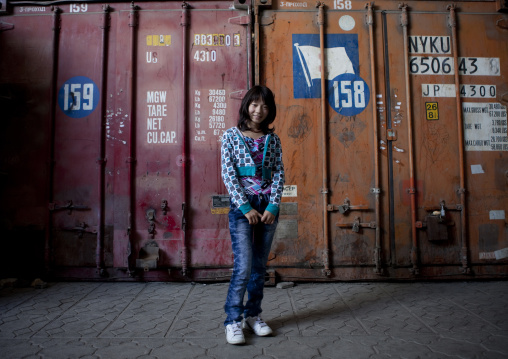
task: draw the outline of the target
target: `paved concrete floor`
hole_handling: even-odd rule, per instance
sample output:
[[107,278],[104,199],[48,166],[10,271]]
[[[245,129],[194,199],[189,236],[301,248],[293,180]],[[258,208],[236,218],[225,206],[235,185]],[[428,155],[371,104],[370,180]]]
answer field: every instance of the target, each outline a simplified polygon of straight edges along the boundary
[[0,358],[102,358],[106,359],[129,358],[166,358],[170,359],[217,358],[295,359],[330,358],[508,358],[508,281],[486,282],[408,283],[328,283],[300,284],[288,289],[266,288],[263,318],[274,328],[274,336],[261,338],[246,332],[246,345],[234,346],[226,344],[223,326],[223,306],[228,284],[153,283],[50,283],[46,289],[22,288],[4,288],[0,290]]

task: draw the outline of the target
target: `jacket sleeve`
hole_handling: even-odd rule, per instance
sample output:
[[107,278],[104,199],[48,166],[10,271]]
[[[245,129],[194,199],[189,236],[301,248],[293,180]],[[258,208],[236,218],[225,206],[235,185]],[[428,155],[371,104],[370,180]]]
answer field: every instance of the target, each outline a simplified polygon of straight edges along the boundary
[[224,183],[234,205],[238,207],[242,212],[244,214],[248,213],[252,208],[248,201],[243,188],[240,183],[237,173],[234,158],[233,135],[232,131],[225,131],[222,138],[221,153],[221,175]]
[[285,179],[285,175],[283,162],[282,157],[282,148],[280,140],[278,136],[274,134],[273,138],[274,146],[271,150],[273,158],[274,159],[272,168],[273,174],[271,187],[271,191],[270,202],[266,209],[273,214],[278,215]]

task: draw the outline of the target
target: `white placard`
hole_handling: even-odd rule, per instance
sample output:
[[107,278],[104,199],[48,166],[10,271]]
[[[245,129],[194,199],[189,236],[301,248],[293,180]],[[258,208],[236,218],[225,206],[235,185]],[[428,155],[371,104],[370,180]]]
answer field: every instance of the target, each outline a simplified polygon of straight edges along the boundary
[[503,210],[491,210],[489,213],[489,219],[492,220],[504,220],[505,218],[505,211]]
[[295,185],[285,185],[284,187],[282,196],[285,197],[297,197],[297,186]]
[[471,165],[471,173],[474,174],[481,174],[485,173],[481,165],[477,164],[479,165]]
[[508,151],[508,137],[507,114],[506,107],[498,103],[480,103],[464,102],[462,105],[463,113],[464,127],[465,147],[466,151]]

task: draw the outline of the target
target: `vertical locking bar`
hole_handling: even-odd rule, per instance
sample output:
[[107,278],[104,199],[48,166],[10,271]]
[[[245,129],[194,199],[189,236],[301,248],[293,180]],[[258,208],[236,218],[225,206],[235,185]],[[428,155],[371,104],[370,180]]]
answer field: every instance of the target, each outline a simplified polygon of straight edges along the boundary
[[181,257],[182,275],[187,276],[187,258],[186,235],[185,203],[187,202],[188,192],[187,180],[188,180],[188,125],[188,110],[187,106],[188,98],[188,73],[187,69],[188,57],[188,43],[189,13],[189,4],[183,1],[182,6],[181,24],[182,32],[182,42],[183,46],[182,53],[182,90],[181,109],[183,114],[182,123],[183,129],[180,142],[182,154],[181,155],[182,160],[181,173],[181,185],[183,198],[182,209],[181,249]]
[[[54,202],[54,173],[55,151],[55,130],[56,114],[55,109],[57,101],[57,90],[58,64],[59,52],[60,18],[61,9],[58,7],[52,7],[53,14],[52,31],[53,29],[52,51],[53,57],[52,62],[51,90],[51,99],[48,132],[49,132],[48,151],[48,176],[47,193],[48,205]],[[46,219],[45,246],[45,251],[44,255],[46,271],[50,271],[52,264],[52,248],[51,237],[53,216],[52,215],[52,211],[48,208]]]
[[136,72],[137,46],[138,6],[132,3],[129,15],[129,23],[131,39],[131,51],[129,85],[129,98],[128,103],[130,104],[128,116],[130,120],[129,133],[129,156],[126,161],[128,166],[128,204],[127,233],[128,241],[127,245],[128,249],[127,258],[128,273],[130,277],[134,276],[135,266],[133,236],[133,216],[135,215],[134,198],[134,185],[133,181],[135,177],[135,170],[136,122]]
[[101,92],[99,137],[98,171],[98,187],[99,201],[97,234],[96,257],[96,264],[97,272],[101,277],[105,275],[104,262],[104,248],[105,196],[105,166],[106,160],[105,156],[106,114],[107,88],[108,51],[109,25],[109,16],[110,6],[106,4],[103,8],[102,39],[101,70]]
[[327,109],[328,105],[326,102],[326,86],[325,65],[326,61],[325,56],[325,46],[324,48],[325,36],[324,30],[325,22],[324,3],[319,1],[316,5],[318,8],[318,23],[320,31],[320,52],[321,74],[321,145],[322,167],[322,190],[321,188],[322,198],[323,234],[324,249],[323,250],[323,262],[324,266],[323,273],[324,276],[331,276],[330,263],[330,247],[328,211],[327,209],[328,203],[328,157],[327,134]]
[[459,192],[461,207],[461,260],[462,266],[461,270],[463,274],[470,274],[469,261],[469,252],[467,240],[467,228],[466,223],[467,217],[466,204],[465,173],[464,144],[464,139],[462,111],[460,92],[459,67],[458,62],[457,25],[455,9],[455,5],[449,5],[447,8],[450,14],[448,20],[448,25],[451,29],[452,33],[452,39],[453,57],[455,72],[454,78],[455,82],[455,91],[457,118],[459,153],[460,186]]
[[379,171],[378,123],[376,98],[376,70],[375,66],[376,60],[374,45],[374,39],[373,28],[374,22],[373,3],[367,3],[366,6],[367,10],[366,21],[369,28],[369,42],[371,58],[371,89],[372,107],[372,117],[374,152],[374,166],[375,182],[374,187],[376,191],[374,191],[375,201],[375,216],[376,226],[375,241],[374,256],[375,268],[374,270],[376,274],[382,274],[381,263],[380,222],[380,191],[377,191],[380,181],[379,176],[380,169]]
[[408,152],[410,191],[409,189],[411,208],[411,229],[412,241],[411,260],[412,268],[410,269],[411,273],[415,275],[419,274],[419,252],[416,228],[416,192],[413,143],[413,128],[411,100],[411,85],[409,69],[408,27],[409,21],[406,4],[400,4],[401,14],[400,18],[403,32],[405,76],[406,95],[405,99],[407,107],[407,126],[408,148]]

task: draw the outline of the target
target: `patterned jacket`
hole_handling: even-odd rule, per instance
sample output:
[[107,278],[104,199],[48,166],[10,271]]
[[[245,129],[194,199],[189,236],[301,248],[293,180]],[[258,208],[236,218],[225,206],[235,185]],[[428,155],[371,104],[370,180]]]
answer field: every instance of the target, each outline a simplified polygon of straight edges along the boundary
[[[244,214],[248,213],[252,208],[241,185],[239,178],[245,176],[254,176],[256,168],[248,147],[236,126],[225,131],[222,137],[221,156],[221,166],[222,178],[234,205],[238,207]],[[275,134],[268,134],[264,151],[262,171],[264,180],[271,180],[271,193],[269,203],[266,209],[274,215],[278,214],[285,179],[281,143],[279,137]]]

